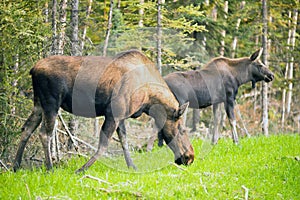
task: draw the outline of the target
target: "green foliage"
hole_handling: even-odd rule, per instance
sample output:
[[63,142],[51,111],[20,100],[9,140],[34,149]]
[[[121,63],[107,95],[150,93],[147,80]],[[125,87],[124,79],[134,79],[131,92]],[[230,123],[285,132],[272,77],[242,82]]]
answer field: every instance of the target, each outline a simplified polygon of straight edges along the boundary
[[32,106],[27,96],[31,96],[30,85],[31,85],[29,73],[30,68],[34,65],[35,61],[42,57],[43,49],[47,46],[46,37],[50,34],[48,24],[44,24],[43,10],[45,1],[13,1],[1,1],[0,6],[0,44],[1,48],[0,59],[0,105],[1,109],[0,114],[0,156],[7,154],[7,148],[12,142],[13,137],[18,133],[25,117],[29,114],[29,106]]
[[[165,163],[165,167],[156,171],[146,172],[139,168],[136,172],[131,170],[121,171],[107,165],[103,160],[97,162],[84,174],[77,175],[73,172],[84,163],[85,159],[73,158],[62,163],[51,172],[46,172],[44,168],[36,168],[32,170],[21,170],[16,173],[3,171],[0,175],[0,199],[34,199],[38,198],[47,199],[104,199],[108,198],[125,199],[237,199],[245,199],[245,188],[248,189],[248,199],[300,199],[300,180],[299,176],[300,170],[300,153],[299,149],[300,141],[300,135],[276,135],[268,137],[254,137],[241,140],[240,146],[233,145],[231,139],[224,139],[216,146],[212,148],[206,141],[196,139],[192,141],[196,154],[196,161],[190,167],[177,167],[172,164]],[[135,162],[137,163],[151,166],[164,160],[162,157],[150,157]],[[120,165],[124,165],[124,159],[120,159]],[[97,177],[98,181],[87,177]],[[205,151],[204,148],[210,148],[211,151]],[[169,155],[174,156],[169,151]]]

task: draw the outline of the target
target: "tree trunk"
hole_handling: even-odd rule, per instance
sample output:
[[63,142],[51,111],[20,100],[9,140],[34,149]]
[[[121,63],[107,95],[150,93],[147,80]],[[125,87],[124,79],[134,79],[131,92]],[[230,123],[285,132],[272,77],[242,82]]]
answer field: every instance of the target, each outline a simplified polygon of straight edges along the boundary
[[[45,7],[43,13],[45,17],[45,21],[44,19],[45,24],[48,24],[49,22],[49,5],[47,1],[45,4]],[[42,57],[46,57],[49,53],[49,50],[46,48],[45,48],[49,39],[47,36],[46,41],[43,41],[42,46],[43,44],[43,48]]]
[[108,45],[109,41],[110,33],[112,26],[112,17],[113,11],[114,1],[112,0],[110,0],[110,7],[108,20],[105,39],[103,50],[103,56],[106,56],[107,52]]
[[118,0],[117,7],[119,10],[121,7],[121,0]]
[[56,55],[57,53],[57,48],[58,50],[57,43],[57,24],[56,20],[57,10],[57,2],[56,0],[52,0],[52,20],[51,18],[52,24],[52,42],[51,51],[51,55]]
[[[145,9],[141,8],[139,10],[140,19],[139,20],[139,24],[138,22],[139,27],[143,27],[143,20],[144,14],[144,10]],[[140,6],[143,6],[144,4],[144,0],[140,0]]]
[[[281,127],[283,130],[285,121],[286,107],[286,88],[284,84],[284,86],[282,96],[282,105],[281,122]],[[292,13],[290,10],[288,16],[289,19],[288,24],[289,28],[290,28],[288,32],[287,46],[288,55],[289,53],[290,49],[291,33],[292,31],[290,27],[291,27],[291,23]],[[289,65],[289,61],[287,60],[285,71],[285,80],[289,79],[288,78]],[[287,54],[287,59],[289,59],[289,54],[288,56]]]
[[[257,102],[257,87],[255,87],[254,90],[254,95],[253,99],[254,103],[253,104],[253,108],[254,116],[256,116]],[[257,48],[259,43],[259,38],[261,37],[257,36],[256,35],[255,42]],[[260,100],[259,102],[261,102]]]
[[57,48],[58,46],[57,53],[59,55],[63,54],[65,41],[65,36],[66,20],[66,16],[67,0],[61,0],[60,3],[59,8],[60,6],[59,19],[59,32],[58,43]]
[[[221,42],[220,55],[223,56],[224,56],[225,48],[225,41],[226,31],[224,30],[221,31],[222,38]],[[225,20],[227,19],[228,9],[228,1],[225,1],[224,4],[224,11],[225,15],[224,16]]]
[[[13,92],[12,92],[10,100],[11,100],[11,105],[12,105],[10,113],[14,115],[16,114],[16,102],[13,97],[17,95],[14,89]],[[17,51],[17,53],[14,57],[13,55],[14,62],[13,71],[14,74],[18,74],[19,68],[19,55]],[[11,83],[13,88],[17,88],[18,86],[18,78],[14,78],[16,79],[13,79]]]
[[[83,53],[84,46],[85,44],[85,40],[87,29],[87,24],[85,23],[84,25],[82,37],[81,46],[81,53]],[[85,19],[86,21],[89,17],[91,11],[92,5],[93,0],[89,0],[87,9],[86,10],[86,15]]]
[[[286,106],[287,115],[290,113],[291,109],[292,95],[293,85],[292,78],[293,80],[294,63],[294,59],[293,52],[289,62],[288,77],[287,77],[289,81],[287,96],[287,108]],[[292,26],[291,37],[291,48],[292,52],[294,51],[296,35],[297,22],[298,14],[298,8],[295,8],[293,12]],[[299,0],[298,2],[297,0],[297,6],[298,4]]]
[[[71,36],[71,55],[74,56],[78,56],[83,55],[79,46],[78,35],[78,17],[79,11],[78,13],[79,4],[79,0],[72,0],[71,5],[72,3],[71,18],[71,31],[72,29]],[[76,131],[76,127],[77,121],[75,116],[71,116],[71,118],[69,122],[69,127],[70,133],[74,136]],[[67,150],[71,150],[71,149],[73,145],[72,140],[70,137],[68,140]]]
[[[59,10],[59,33],[57,36],[57,25],[56,21],[57,9],[57,1],[53,0],[52,9],[52,42],[51,55],[58,55],[63,54],[64,45],[65,37],[66,17],[67,0],[62,0],[60,1]],[[59,160],[59,143],[57,133],[57,124],[54,128],[53,132],[53,136],[51,141],[52,145],[51,150],[51,155],[53,159]],[[59,111],[59,115],[61,115],[60,113]]]
[[161,42],[162,38],[162,13],[161,9],[163,1],[164,0],[158,0],[157,3],[157,67],[161,75],[162,71],[162,62],[161,58],[162,54],[162,49],[161,45],[162,41]]
[[71,55],[76,56],[81,55],[80,48],[79,49],[78,32],[78,14],[79,0],[72,0],[72,4],[71,19],[71,28],[72,32],[71,37]]
[[[263,47],[262,61],[268,68],[268,40],[267,36],[268,32],[268,11],[267,0],[263,0],[262,3],[263,25],[262,45]],[[262,130],[265,136],[267,136],[269,135],[268,128],[269,124],[268,117],[268,84],[264,82],[262,82]]]
[[[241,20],[241,18],[238,18],[236,26],[236,35],[234,37],[232,45],[232,53],[231,57],[233,58],[235,57],[235,53],[236,51],[238,38],[237,35]],[[245,6],[246,2],[244,1],[242,1],[240,5],[240,9],[242,10]]]

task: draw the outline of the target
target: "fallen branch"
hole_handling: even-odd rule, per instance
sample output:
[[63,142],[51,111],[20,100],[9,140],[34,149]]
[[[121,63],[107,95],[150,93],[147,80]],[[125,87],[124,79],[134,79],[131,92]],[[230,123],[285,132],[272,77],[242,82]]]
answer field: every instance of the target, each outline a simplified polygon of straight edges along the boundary
[[5,169],[7,172],[9,170],[5,164],[0,160],[0,163]]
[[61,121],[63,126],[67,133],[67,134],[70,138],[74,146],[76,151],[78,151],[78,147],[74,139],[74,137],[70,131],[69,130],[69,129],[64,121],[64,118],[63,120],[62,116],[60,112],[58,114],[59,118]]
[[[238,106],[236,106],[236,110],[239,117],[242,123],[243,127],[244,130],[248,138],[251,137],[251,136],[248,131],[245,124],[241,114],[240,110]],[[237,104],[236,101],[235,103]]]
[[112,137],[113,140],[120,143],[121,142],[118,138],[114,137]]
[[247,188],[243,185],[242,184],[242,189],[246,190],[245,191],[245,194],[244,199],[247,200],[248,200],[248,197],[249,189]]
[[[96,151],[97,149],[97,148],[86,142],[80,139],[75,136],[72,136],[73,139],[83,144]],[[68,135],[67,132],[63,131],[59,129],[57,129],[57,131],[66,135]]]

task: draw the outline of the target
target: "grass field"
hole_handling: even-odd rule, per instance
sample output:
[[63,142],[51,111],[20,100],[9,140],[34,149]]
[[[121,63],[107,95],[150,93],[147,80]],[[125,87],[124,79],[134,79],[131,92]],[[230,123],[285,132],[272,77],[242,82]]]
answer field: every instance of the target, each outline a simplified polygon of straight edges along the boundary
[[97,162],[84,174],[75,174],[74,171],[86,162],[87,158],[75,158],[59,163],[52,172],[47,172],[44,168],[22,169],[16,173],[2,171],[0,175],[0,199],[105,199],[109,198],[116,199],[241,199],[300,199],[300,135],[277,135],[268,137],[263,136],[241,139],[239,146],[234,145],[230,139],[221,139],[216,147],[211,147],[208,141],[204,142],[198,139],[192,140],[196,155],[194,163],[188,167],[179,167],[173,164],[173,154],[166,148],[160,149],[156,148],[153,153],[138,153],[133,155],[134,161],[138,167],[138,171],[126,170],[124,158],[104,158]]

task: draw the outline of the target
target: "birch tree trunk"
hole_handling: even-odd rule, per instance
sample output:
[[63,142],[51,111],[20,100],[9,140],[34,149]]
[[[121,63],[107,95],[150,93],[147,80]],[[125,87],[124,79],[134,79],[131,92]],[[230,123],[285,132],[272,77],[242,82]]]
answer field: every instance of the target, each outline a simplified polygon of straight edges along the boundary
[[56,0],[52,0],[52,15],[51,19],[52,27],[52,40],[51,51],[51,55],[56,55],[57,53],[57,48],[58,50],[57,43],[57,25],[56,21],[57,9],[57,2]]
[[[84,25],[82,37],[81,46],[80,50],[81,48],[81,53],[83,53],[84,45],[85,45],[85,41],[87,30],[87,24],[85,23]],[[92,6],[92,4],[93,0],[89,0],[88,3],[88,5],[86,11],[86,16],[85,20],[89,18]]]
[[[289,79],[288,78],[289,63],[288,58],[289,60],[290,43],[291,39],[291,31],[292,33],[291,27],[291,23],[292,13],[293,12],[289,11],[288,18],[289,18],[288,25],[289,29],[288,33],[287,46],[287,50],[288,52],[286,65],[285,70],[285,80]],[[286,93],[287,91],[285,86],[284,85],[282,96],[282,105],[281,122],[281,127],[283,130],[285,121],[286,107]]]
[[[222,39],[221,42],[220,55],[223,56],[224,56],[225,48],[225,40],[226,32],[227,31],[223,30],[221,32]],[[228,7],[228,1],[225,1],[224,4],[224,13],[225,13],[224,17],[225,21],[227,19]]]
[[65,40],[65,36],[66,20],[66,16],[67,0],[61,0],[60,3],[59,8],[60,6],[59,19],[59,28],[58,45],[57,54],[61,55],[62,53],[63,55]]
[[[139,24],[138,22],[139,27],[143,27],[143,20],[144,14],[144,10],[145,9],[141,8],[139,10],[140,19],[139,20]],[[140,0],[140,6],[143,6],[144,4],[144,0]]]
[[[45,9],[44,7],[43,13],[45,17],[45,21],[44,19],[45,24],[48,24],[49,22],[49,5],[47,1],[45,4]],[[48,53],[49,55],[49,49],[45,48],[49,39],[48,36],[45,42],[44,40],[42,44],[43,46],[43,48],[42,57],[46,57],[47,55]]]
[[[19,51],[18,49],[15,56],[13,56],[14,64],[13,69],[13,73],[15,74],[18,74],[19,68],[19,56],[18,51]],[[12,100],[14,98],[12,97],[16,95],[16,93],[14,90],[11,95],[11,96],[10,100],[11,98],[12,103],[11,101],[12,107],[10,113],[14,115],[16,114],[16,104],[14,100]],[[18,78],[15,78],[11,83],[13,87],[13,88],[17,88],[18,84]]]
[[[268,32],[268,11],[267,0],[264,0],[262,1],[263,27],[262,43],[263,49],[262,57],[262,61],[268,68],[268,40],[267,36]],[[265,136],[267,136],[269,135],[268,128],[269,124],[268,117],[268,87],[267,83],[263,82],[262,83],[262,92],[261,90],[262,96],[262,130]]]
[[71,35],[71,54],[72,56],[76,56],[81,55],[80,48],[79,49],[78,31],[78,14],[79,0],[72,0],[71,20],[71,28],[72,32]]
[[107,26],[105,40],[103,50],[103,56],[106,56],[107,52],[108,45],[109,41],[110,33],[112,26],[112,17],[113,11],[114,1],[112,0],[110,0],[110,8],[109,13]]
[[119,10],[121,7],[121,0],[118,0],[117,7]]
[[[254,90],[254,95],[253,99],[254,103],[253,102],[253,107],[254,117],[256,115],[257,103],[257,87],[255,87]],[[258,47],[259,41],[259,36],[256,36],[255,41],[256,47]],[[261,102],[260,100],[259,102]]]
[[[52,50],[51,54],[53,55],[57,55],[63,54],[65,39],[66,15],[67,1],[68,0],[62,0],[60,1],[59,10],[59,32],[57,36],[57,25],[56,21],[57,9],[57,4],[56,0],[53,0],[52,17],[52,28],[53,34],[52,32],[53,37],[52,46]],[[59,160],[59,143],[57,135],[57,126],[55,126],[53,132],[54,137],[52,138],[51,143],[51,155],[53,159]],[[60,111],[57,115],[61,115]],[[56,124],[58,123],[56,119]]]
[[[293,52],[289,62],[288,77],[289,82],[287,96],[287,108],[286,106],[287,115],[290,113],[291,109],[292,95],[293,85],[292,78],[293,80],[294,63],[294,59]],[[296,35],[297,22],[298,14],[298,8],[295,8],[293,12],[292,26],[291,37],[291,48],[292,52],[294,51]],[[299,1],[297,1],[297,6],[299,3]]]
[[[71,5],[72,3],[71,18],[71,31],[72,29],[71,36],[71,55],[74,56],[78,56],[83,55],[79,46],[78,33],[78,24],[79,24],[78,20],[78,16],[79,0],[72,0]],[[76,125],[78,124],[78,120],[76,120],[76,117],[72,115],[68,125],[69,125],[69,129],[71,134],[74,136],[76,131]],[[70,150],[72,149],[73,145],[72,139],[70,138],[69,137],[68,142],[67,149]]]
[[164,0],[157,0],[157,67],[161,75],[162,71],[162,63],[161,59],[162,53],[161,41],[162,37],[162,22],[161,24],[162,17],[162,13],[161,9],[163,1]]
[[[234,37],[232,45],[232,53],[231,57],[234,58],[235,56],[235,54],[237,46],[238,39],[237,35],[239,28],[241,20],[241,18],[238,18],[236,26],[236,35]],[[240,9],[242,10],[245,6],[246,2],[244,1],[242,1],[240,5]]]

